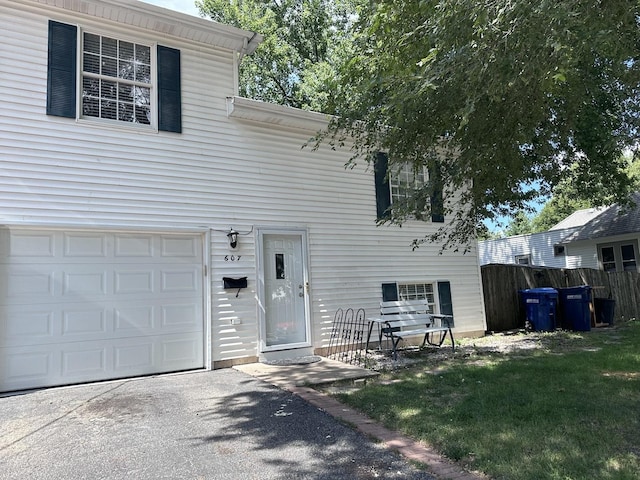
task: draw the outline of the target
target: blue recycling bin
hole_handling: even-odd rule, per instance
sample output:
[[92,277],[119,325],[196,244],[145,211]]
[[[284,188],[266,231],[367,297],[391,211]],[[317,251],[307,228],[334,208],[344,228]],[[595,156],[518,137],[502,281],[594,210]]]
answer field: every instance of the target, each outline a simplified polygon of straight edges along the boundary
[[556,314],[558,299],[558,291],[553,288],[533,288],[519,291],[520,296],[524,307],[527,321],[531,323],[533,330],[538,331],[553,331],[556,327]]
[[562,327],[566,329],[577,331],[590,331],[591,327],[591,311],[590,307],[591,297],[591,287],[586,285],[573,287],[558,289],[559,297],[559,307]]

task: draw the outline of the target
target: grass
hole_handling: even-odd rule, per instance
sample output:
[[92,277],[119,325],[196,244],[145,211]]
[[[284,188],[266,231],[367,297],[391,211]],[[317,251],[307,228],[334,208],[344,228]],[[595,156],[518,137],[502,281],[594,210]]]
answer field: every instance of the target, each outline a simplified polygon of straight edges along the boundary
[[524,480],[559,479],[640,479],[640,322],[633,321],[614,328],[581,333],[555,332],[537,336],[538,348],[502,353],[477,347],[471,342],[438,364],[442,367],[434,373],[433,364],[425,363],[387,374],[354,393],[337,395],[339,399],[390,427],[433,446],[450,459],[457,461],[470,470],[482,472],[495,479]]

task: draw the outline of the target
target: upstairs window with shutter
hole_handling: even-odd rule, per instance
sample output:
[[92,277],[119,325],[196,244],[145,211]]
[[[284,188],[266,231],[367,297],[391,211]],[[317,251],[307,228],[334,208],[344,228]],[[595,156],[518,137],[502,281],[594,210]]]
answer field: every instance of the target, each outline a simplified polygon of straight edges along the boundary
[[[390,217],[391,208],[393,204],[408,201],[408,206],[416,211],[420,208],[416,205],[411,205],[415,192],[425,185],[429,179],[429,173],[426,167],[415,169],[410,163],[404,164],[390,172],[388,158],[385,153],[380,152],[376,155],[374,165],[377,212],[377,220],[384,220]],[[430,199],[426,200],[430,203],[432,222],[444,223],[442,189],[436,188]]]
[[[76,67],[76,47],[78,40],[78,30],[75,26],[49,21],[49,48],[47,114],[71,118],[96,119],[107,122],[137,124],[172,132],[181,133],[180,50],[158,45],[156,49],[151,45],[86,31],[80,34],[80,65]],[[76,90],[76,78],[80,78],[78,93]],[[76,108],[76,103],[79,98],[80,108]]]
[[148,125],[152,125],[152,95],[153,85],[151,77],[151,47],[108,37],[85,32],[83,36],[82,63],[82,82],[81,95],[82,103],[81,116]]

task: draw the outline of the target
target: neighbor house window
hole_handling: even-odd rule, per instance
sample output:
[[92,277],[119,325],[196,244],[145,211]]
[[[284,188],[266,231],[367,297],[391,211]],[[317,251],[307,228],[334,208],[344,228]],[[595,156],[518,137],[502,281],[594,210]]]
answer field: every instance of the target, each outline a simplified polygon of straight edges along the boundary
[[531,258],[529,254],[525,254],[527,255],[516,255],[515,258],[515,263],[518,265],[530,265],[531,263]]
[[620,242],[618,243],[598,246],[598,251],[601,268],[606,272],[617,272],[628,271],[637,272],[637,257],[638,250],[636,242]]
[[152,124],[152,92],[154,88],[151,74],[152,50],[150,46],[85,32],[83,36],[82,61],[82,85],[81,89],[82,107],[82,116],[148,125]]
[[[89,31],[82,32],[77,26],[49,21],[49,36],[47,86],[47,115],[71,118],[98,119],[115,123],[145,125],[163,131],[180,133],[182,129],[181,116],[181,80],[180,51],[166,46],[146,44]],[[81,55],[75,54],[79,47]]]
[[[426,184],[429,179],[429,173],[426,167],[415,168],[412,164],[407,163],[393,169],[389,172],[388,156],[380,151],[375,158],[375,179],[377,214],[379,221],[390,217],[391,205],[409,201],[408,207],[419,214],[422,207],[416,203],[411,203],[416,201],[415,193],[421,190]],[[431,222],[444,222],[442,191],[439,187],[427,201],[431,205]]]

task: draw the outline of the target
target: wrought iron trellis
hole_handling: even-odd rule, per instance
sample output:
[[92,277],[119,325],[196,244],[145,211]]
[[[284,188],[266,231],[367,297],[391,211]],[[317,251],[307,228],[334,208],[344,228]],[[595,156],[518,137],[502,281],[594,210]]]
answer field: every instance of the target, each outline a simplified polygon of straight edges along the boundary
[[354,364],[365,364],[366,353],[365,346],[365,336],[368,328],[365,316],[365,310],[361,308],[357,310],[350,308],[344,310],[340,307],[335,314],[333,323],[328,351],[328,357],[345,363]]

